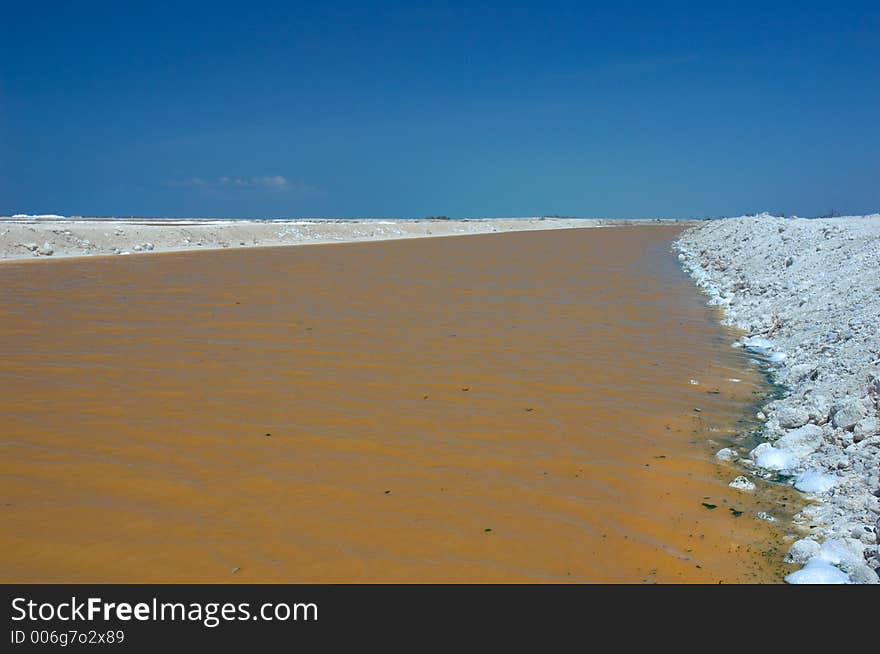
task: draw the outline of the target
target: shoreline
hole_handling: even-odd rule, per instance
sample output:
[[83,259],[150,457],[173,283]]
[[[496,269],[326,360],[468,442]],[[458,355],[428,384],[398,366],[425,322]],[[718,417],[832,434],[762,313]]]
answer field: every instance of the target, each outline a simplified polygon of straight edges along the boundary
[[744,474],[790,485],[812,503],[795,517],[805,536],[793,544],[784,560],[805,566],[785,579],[790,583],[878,583],[877,535],[880,530],[880,419],[880,335],[876,332],[880,314],[880,215],[821,219],[781,218],[765,214],[711,221],[686,230],[674,245],[684,268],[715,305],[724,310],[725,322],[746,332],[736,344],[764,363],[771,379],[784,390],[782,397],[766,403],[756,415],[763,421],[762,443],[750,451],[722,448],[717,458],[739,465]]
[[0,218],[0,262],[78,257],[119,256],[161,252],[177,252],[389,240],[559,229],[583,229],[613,226],[694,224],[693,220],[675,219],[586,219],[545,217],[454,219],[268,219],[264,220],[244,219],[83,218],[76,217],[18,215]]

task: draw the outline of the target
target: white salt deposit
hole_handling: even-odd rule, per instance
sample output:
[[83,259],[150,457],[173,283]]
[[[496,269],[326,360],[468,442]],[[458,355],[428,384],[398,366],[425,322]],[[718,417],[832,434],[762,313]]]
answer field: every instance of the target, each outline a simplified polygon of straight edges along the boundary
[[[232,246],[251,247],[285,246],[319,242],[366,241],[536,230],[589,228],[593,227],[658,224],[655,220],[621,220],[558,218],[518,219],[514,218],[452,220],[441,219],[397,220],[296,218],[292,219],[202,219],[126,218],[68,218],[52,214],[36,215],[20,213],[15,216],[0,216],[0,260],[50,257],[26,246],[31,243],[38,244],[51,237],[54,246],[52,257],[95,255],[117,255],[119,251],[144,252],[150,248],[135,251],[133,246],[151,242],[156,252],[188,250],[196,248],[219,249]],[[670,220],[662,224],[677,224],[682,221]]]
[[773,348],[773,342],[763,337],[750,337],[743,340],[744,347],[750,352],[762,355],[768,355]]
[[791,584],[842,584],[851,583],[847,571],[851,571],[864,566],[860,556],[855,553],[841,541],[835,539],[824,542],[819,549],[818,553],[808,560],[805,567],[785,577],[785,581]]
[[848,575],[839,569],[824,561],[814,558],[803,568],[786,576],[784,579],[788,584],[845,584],[849,583]]
[[799,474],[796,478],[794,486],[798,490],[808,493],[823,493],[828,491],[837,484],[837,478],[833,475],[816,471],[806,471]]
[[766,443],[763,443],[752,451],[756,465],[767,470],[776,471],[782,471],[789,470],[795,467],[797,460],[795,456],[789,451],[776,448]]
[[825,541],[821,546],[819,553],[815,559],[834,565],[838,565],[846,569],[850,568],[860,563],[859,559],[842,541],[834,539]]

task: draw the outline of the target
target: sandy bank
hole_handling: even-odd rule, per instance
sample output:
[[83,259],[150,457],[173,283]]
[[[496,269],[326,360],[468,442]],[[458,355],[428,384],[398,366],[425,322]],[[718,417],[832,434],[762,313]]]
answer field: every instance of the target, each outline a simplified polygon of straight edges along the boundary
[[806,537],[793,545],[787,559],[806,566],[786,579],[791,582],[844,582],[877,583],[880,566],[877,542],[880,518],[880,420],[880,215],[818,219],[785,219],[765,214],[706,222],[686,231],[676,244],[685,267],[716,304],[725,309],[729,323],[748,332],[739,344],[764,362],[774,380],[785,388],[785,396],[763,408],[765,442],[750,452],[721,452],[722,457],[736,459],[754,475],[789,483],[815,501],[797,517]]
[[587,228],[611,225],[674,224],[687,221],[576,219],[542,217],[449,220],[445,219],[259,220],[171,219],[135,218],[94,218],[19,215],[0,218],[0,260],[73,256],[122,255],[150,252],[292,245],[312,243],[346,242],[536,230]]

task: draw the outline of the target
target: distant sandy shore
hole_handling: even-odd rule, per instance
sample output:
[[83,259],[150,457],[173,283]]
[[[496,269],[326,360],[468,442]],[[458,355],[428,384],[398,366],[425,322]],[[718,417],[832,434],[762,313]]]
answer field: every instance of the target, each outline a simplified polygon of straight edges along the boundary
[[686,224],[693,221],[648,219],[623,220],[554,218],[546,217],[473,219],[358,219],[344,220],[322,219],[277,220],[225,219],[104,218],[18,215],[0,218],[0,261],[41,258],[123,255],[153,252],[275,246],[462,235],[514,231],[585,228],[647,224]]

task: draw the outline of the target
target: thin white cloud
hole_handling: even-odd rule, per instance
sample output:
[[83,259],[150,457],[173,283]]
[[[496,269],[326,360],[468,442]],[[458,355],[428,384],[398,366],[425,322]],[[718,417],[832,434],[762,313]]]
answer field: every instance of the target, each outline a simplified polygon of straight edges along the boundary
[[288,180],[284,178],[270,178],[263,182],[274,188],[298,195],[322,196],[326,195],[326,190],[307,184],[301,180]]
[[288,181],[285,177],[278,175],[274,176],[255,177],[251,180],[254,184],[272,189],[281,190],[287,190],[289,185]]
[[211,180],[198,177],[193,177],[168,181],[167,185],[174,188],[203,188],[207,189],[236,188],[245,188],[262,189],[278,192],[288,192],[300,195],[324,195],[324,190],[311,186],[300,180],[290,180],[280,175],[267,175],[263,176],[244,177],[224,176]]
[[168,181],[166,185],[176,188],[189,188],[205,186],[206,182],[204,179],[197,177],[188,178]]

